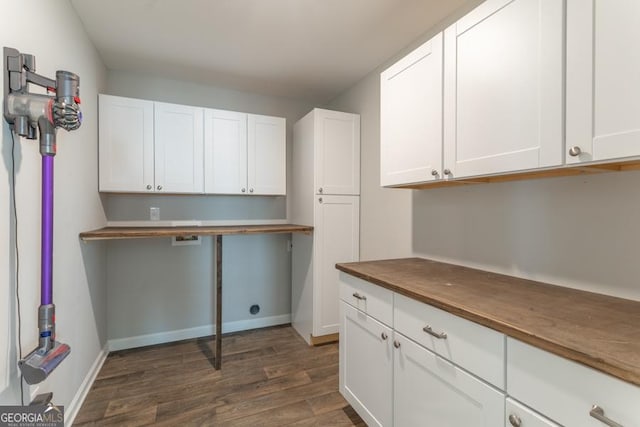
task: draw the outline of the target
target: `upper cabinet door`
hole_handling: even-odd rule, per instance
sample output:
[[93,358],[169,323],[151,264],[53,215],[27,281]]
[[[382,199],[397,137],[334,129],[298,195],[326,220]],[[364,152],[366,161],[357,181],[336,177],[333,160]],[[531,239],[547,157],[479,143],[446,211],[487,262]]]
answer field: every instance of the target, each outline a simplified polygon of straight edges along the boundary
[[316,171],[315,186],[316,194],[351,195],[360,195],[360,115],[320,109],[314,109],[315,167]]
[[128,192],[145,192],[154,190],[154,144],[153,125],[154,103],[149,101],[99,94],[99,191]]
[[380,87],[381,107],[381,137],[380,144],[381,186],[388,186],[429,181],[440,178],[442,165],[442,64],[443,60],[442,45],[442,32],[386,70],[381,75]]
[[567,0],[567,55],[566,158],[567,164],[621,158],[640,155],[640,55],[637,50],[637,43],[640,38],[640,3],[636,0]]
[[236,112],[220,110],[205,109],[205,193],[226,194],[247,194],[247,114]]
[[203,170],[203,109],[189,106],[161,103],[155,103],[155,179],[156,191],[175,193],[202,193],[204,185]]
[[248,188],[249,194],[258,195],[286,195],[286,120],[283,118],[248,114],[248,156],[247,160],[248,170]]
[[450,178],[507,172],[560,165],[563,160],[563,1],[531,0],[488,0],[447,29],[444,36],[444,173]]

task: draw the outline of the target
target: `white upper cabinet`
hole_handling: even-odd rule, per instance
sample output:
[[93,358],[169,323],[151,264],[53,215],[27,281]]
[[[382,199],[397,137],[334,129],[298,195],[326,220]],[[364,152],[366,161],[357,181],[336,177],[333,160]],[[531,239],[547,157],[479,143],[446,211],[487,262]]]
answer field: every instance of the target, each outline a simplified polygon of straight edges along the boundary
[[248,114],[247,174],[248,190],[250,194],[261,195],[286,195],[286,122],[285,118]]
[[161,103],[156,102],[154,114],[155,154],[155,179],[156,191],[175,193],[203,193],[203,109],[189,106]]
[[561,165],[563,145],[563,2],[542,0],[488,0],[444,31],[444,174],[451,178],[516,171]]
[[139,192],[154,191],[154,140],[153,129],[154,102],[99,94],[99,190],[117,192]]
[[360,115],[321,109],[314,109],[315,167],[316,171],[315,178],[315,194],[352,195],[360,195]]
[[443,54],[442,50],[443,38],[441,32],[436,36],[383,72],[380,80],[381,112],[380,160],[381,164],[381,185],[386,186],[431,181],[441,177],[442,170],[442,91],[443,83],[442,72]]
[[99,190],[107,192],[157,192],[180,193],[203,193],[203,109],[193,107],[99,94]]
[[205,117],[205,193],[214,194],[259,195],[286,195],[286,120],[282,118],[219,110],[206,109]]
[[621,158],[640,155],[640,55],[637,50],[637,43],[640,38],[640,3],[636,0],[567,0],[567,47],[566,158],[568,164]]
[[247,193],[247,114],[221,110],[205,109],[205,193],[228,194],[240,194]]

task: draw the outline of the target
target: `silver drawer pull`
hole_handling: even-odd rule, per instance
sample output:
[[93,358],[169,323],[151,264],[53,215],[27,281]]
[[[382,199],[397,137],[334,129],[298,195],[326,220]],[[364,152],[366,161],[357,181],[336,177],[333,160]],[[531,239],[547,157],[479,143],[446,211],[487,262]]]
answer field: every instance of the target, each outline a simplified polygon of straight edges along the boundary
[[354,292],[353,295],[356,299],[363,301],[366,301],[367,297],[356,292]]
[[604,424],[611,427],[623,427],[622,425],[610,419],[604,415],[604,410],[597,405],[593,405],[591,411],[589,412],[590,416],[598,420]]
[[439,339],[445,339],[447,338],[447,334],[444,332],[435,332],[430,325],[426,325],[423,329],[423,331]]
[[508,418],[509,422],[510,422],[511,426],[516,427],[521,427],[522,423],[520,418],[515,414],[510,414]]
[[385,332],[382,332],[381,335],[382,340],[387,340],[388,336]]

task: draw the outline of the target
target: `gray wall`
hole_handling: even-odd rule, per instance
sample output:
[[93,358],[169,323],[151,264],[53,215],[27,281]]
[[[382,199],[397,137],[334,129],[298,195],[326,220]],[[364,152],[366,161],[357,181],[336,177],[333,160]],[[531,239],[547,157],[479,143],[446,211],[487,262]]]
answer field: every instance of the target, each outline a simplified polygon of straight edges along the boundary
[[361,253],[363,259],[414,256],[419,256],[621,297],[640,300],[640,264],[637,260],[640,249],[640,172],[609,173],[596,176],[572,177],[426,190],[383,189],[379,188],[379,72],[465,12],[461,11],[438,26],[360,81],[357,85],[331,102],[329,107],[361,114],[362,130],[361,228]]
[[[215,320],[212,289],[214,269],[212,239],[204,238],[200,246],[178,247],[171,246],[169,239],[145,240],[106,243],[107,257],[109,339],[120,340],[118,346],[142,341],[126,341],[131,337],[150,336],[151,342],[206,333]],[[288,235],[224,236],[223,279],[223,321],[226,330],[255,326],[261,321],[280,322],[290,314],[290,253],[287,247]],[[106,94],[285,117],[287,121],[287,150],[290,158],[293,123],[314,107],[302,102],[171,80],[131,72],[109,71]],[[287,219],[287,197],[217,196],[168,196],[103,194],[105,213],[110,221],[149,220],[149,206],[159,207],[161,220],[234,220]],[[253,304],[260,304],[260,314],[251,315],[248,308]]]
[[[53,294],[56,307],[57,339],[71,346],[71,355],[39,386],[25,386],[25,402],[29,403],[32,392],[54,392],[54,403],[65,405],[67,415],[77,409],[83,382],[101,356],[106,343],[106,289],[105,250],[100,245],[82,244],[77,233],[104,225],[105,218],[97,191],[97,93],[105,87],[106,71],[69,2],[64,0],[41,1],[37,0],[0,0],[4,18],[0,30],[1,45],[36,55],[37,72],[47,76],[55,76],[55,71],[61,69],[73,71],[80,76],[84,118],[81,128],[73,132],[58,131],[58,153],[55,159],[55,178]],[[25,355],[37,346],[37,311],[40,300],[40,160],[37,141],[16,140],[16,190],[18,221],[17,242],[19,249],[19,272],[22,350]],[[11,135],[8,125],[2,119],[2,162],[0,166],[0,307],[0,406],[20,403],[20,379],[17,368],[18,348],[18,316],[16,304],[16,225],[13,221],[11,195]]]

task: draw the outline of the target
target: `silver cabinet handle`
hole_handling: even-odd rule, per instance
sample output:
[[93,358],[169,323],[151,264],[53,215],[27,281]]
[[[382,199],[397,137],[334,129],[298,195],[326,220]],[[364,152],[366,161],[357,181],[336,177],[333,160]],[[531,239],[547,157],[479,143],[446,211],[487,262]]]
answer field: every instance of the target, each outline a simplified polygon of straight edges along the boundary
[[450,175],[452,174],[450,169],[446,168],[448,169],[444,169],[443,171],[444,175]]
[[321,197],[318,199],[319,203],[323,203],[323,198]]
[[569,155],[573,157],[579,156],[581,154],[581,150],[579,146],[574,146],[569,149]]
[[605,416],[604,411],[601,407],[597,405],[593,405],[592,409],[590,410],[589,415],[594,418],[606,425],[612,427],[625,427],[620,424],[612,420]]
[[364,301],[367,299],[366,296],[360,294],[354,291],[353,296],[354,297],[359,300]]
[[243,193],[247,192],[246,191],[246,188],[242,188],[241,191]]
[[436,177],[440,174],[439,173],[437,170],[433,169],[432,168],[431,174],[432,176]]
[[430,325],[426,325],[423,329],[423,331],[439,339],[445,339],[447,338],[447,334],[444,332],[435,332]]
[[153,188],[152,185],[151,186],[150,184],[146,186],[147,191],[148,190],[151,190]]
[[158,185],[157,188],[157,190],[162,190],[163,186],[162,188],[162,185]]
[[323,193],[323,189],[321,186],[318,190],[318,193],[322,194]]
[[508,418],[508,419],[510,423],[513,427],[521,427],[521,419],[515,414],[510,414]]
[[401,344],[396,340],[394,340],[393,344],[396,349],[400,348]]
[[254,191],[253,187],[252,189],[251,187],[249,190],[250,193],[253,193]]
[[387,340],[388,337],[387,333],[383,332],[382,331],[381,336],[382,340]]

